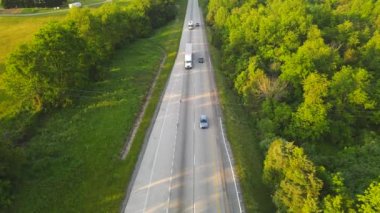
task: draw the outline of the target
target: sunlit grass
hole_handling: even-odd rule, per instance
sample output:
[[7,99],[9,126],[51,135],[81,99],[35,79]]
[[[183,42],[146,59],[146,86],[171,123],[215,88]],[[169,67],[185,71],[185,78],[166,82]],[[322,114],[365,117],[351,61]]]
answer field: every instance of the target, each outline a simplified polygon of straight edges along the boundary
[[63,19],[61,18],[65,17],[61,13],[61,15],[48,16],[34,17],[0,17],[0,60],[0,64],[4,63],[6,56],[15,49],[21,44],[30,41],[35,33],[45,24],[50,21]]

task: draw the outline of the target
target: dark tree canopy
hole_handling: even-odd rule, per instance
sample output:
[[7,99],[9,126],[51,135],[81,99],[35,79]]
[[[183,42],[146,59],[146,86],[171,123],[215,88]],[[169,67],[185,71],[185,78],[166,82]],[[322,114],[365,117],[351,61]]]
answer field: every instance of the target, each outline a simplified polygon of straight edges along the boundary
[[[379,171],[380,159],[377,154],[370,160],[377,159],[367,168],[357,159],[363,159],[362,155],[370,155],[379,144],[380,116],[380,1],[366,0],[327,0],[323,1],[307,0],[246,0],[238,1],[210,0],[208,5],[207,20],[211,28],[213,45],[220,49],[222,58],[221,68],[231,86],[241,98],[242,102],[253,115],[252,119],[257,123],[254,127],[259,139],[265,142],[277,137],[283,138],[299,146],[303,146],[310,158],[326,168],[325,173],[340,173],[349,192],[327,195],[323,205],[317,208],[328,208],[327,212],[338,212],[352,208],[361,209],[348,203],[358,202],[354,194],[362,193],[377,176],[374,171]],[[277,200],[276,204],[283,210],[283,204]],[[363,148],[371,146],[372,152]],[[278,190],[285,185],[278,184]],[[325,191],[330,191],[327,183]],[[324,151],[331,149],[329,154]],[[332,153],[332,157],[326,156]]]

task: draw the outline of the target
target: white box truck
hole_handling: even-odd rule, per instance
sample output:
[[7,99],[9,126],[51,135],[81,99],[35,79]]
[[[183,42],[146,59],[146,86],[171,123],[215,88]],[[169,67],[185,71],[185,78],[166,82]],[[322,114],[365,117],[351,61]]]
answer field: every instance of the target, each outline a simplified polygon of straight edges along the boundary
[[194,24],[192,20],[191,19],[188,23],[188,29],[191,30],[194,28]]
[[190,43],[186,43],[185,52],[185,69],[191,69],[192,67],[192,44]]

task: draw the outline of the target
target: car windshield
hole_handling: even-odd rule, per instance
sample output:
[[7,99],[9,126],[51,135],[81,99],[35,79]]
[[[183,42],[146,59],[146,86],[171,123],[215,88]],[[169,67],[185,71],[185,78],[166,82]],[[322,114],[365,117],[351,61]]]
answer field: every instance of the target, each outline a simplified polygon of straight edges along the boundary
[[200,121],[202,123],[207,123],[207,117],[205,116],[201,116]]

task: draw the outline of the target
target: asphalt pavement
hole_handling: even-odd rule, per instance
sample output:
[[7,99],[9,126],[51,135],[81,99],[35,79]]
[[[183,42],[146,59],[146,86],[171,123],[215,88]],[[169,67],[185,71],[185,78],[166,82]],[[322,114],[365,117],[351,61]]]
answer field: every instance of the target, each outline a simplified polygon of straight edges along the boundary
[[[240,196],[238,183],[232,169],[233,162],[223,130],[221,116],[219,109],[212,67],[208,50],[204,22],[197,0],[189,0],[178,53],[174,66],[155,121],[135,176],[123,207],[122,212],[130,213],[147,212],[243,212],[242,202]],[[193,68],[189,70],[184,69],[184,53],[186,43],[193,43]],[[200,130],[199,119],[201,114],[207,115],[209,122],[209,128]],[[190,19],[195,23],[200,23],[199,27],[189,30],[187,24]],[[197,63],[200,57],[204,58],[204,63]]]

